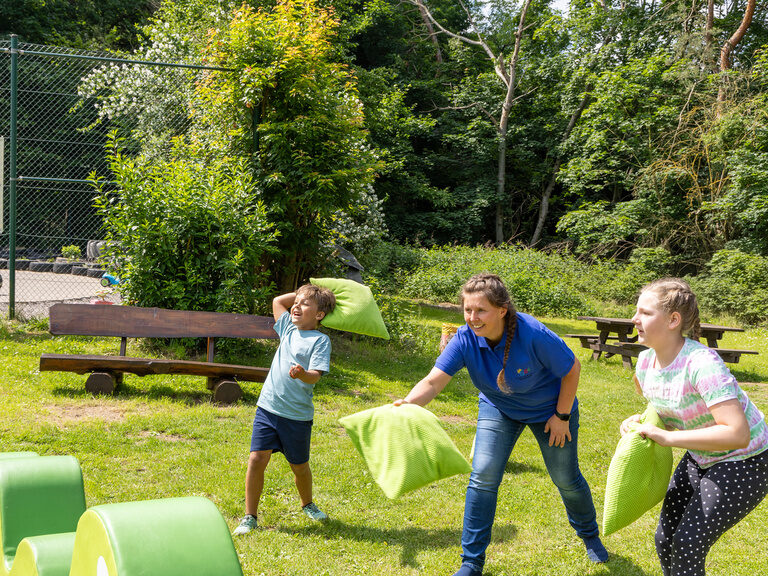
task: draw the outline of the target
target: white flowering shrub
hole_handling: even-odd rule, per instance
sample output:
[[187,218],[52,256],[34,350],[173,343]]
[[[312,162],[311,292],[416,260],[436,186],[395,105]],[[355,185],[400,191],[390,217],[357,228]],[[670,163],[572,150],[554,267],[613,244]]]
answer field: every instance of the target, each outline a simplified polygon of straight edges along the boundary
[[359,194],[346,209],[334,211],[329,234],[333,244],[344,247],[356,255],[368,253],[379,243],[387,231],[383,211],[383,202],[376,195],[371,185],[360,188]]

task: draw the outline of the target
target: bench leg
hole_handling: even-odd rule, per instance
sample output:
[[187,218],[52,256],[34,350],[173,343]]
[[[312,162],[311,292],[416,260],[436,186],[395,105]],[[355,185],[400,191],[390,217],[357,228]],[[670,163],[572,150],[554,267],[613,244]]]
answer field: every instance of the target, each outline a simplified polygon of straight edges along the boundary
[[115,375],[109,372],[93,372],[88,377],[85,384],[85,389],[92,394],[111,394],[114,392],[116,385],[116,380]]
[[241,398],[242,394],[242,389],[235,380],[221,379],[216,382],[213,389],[213,397],[215,402],[223,404],[230,404],[235,402]]

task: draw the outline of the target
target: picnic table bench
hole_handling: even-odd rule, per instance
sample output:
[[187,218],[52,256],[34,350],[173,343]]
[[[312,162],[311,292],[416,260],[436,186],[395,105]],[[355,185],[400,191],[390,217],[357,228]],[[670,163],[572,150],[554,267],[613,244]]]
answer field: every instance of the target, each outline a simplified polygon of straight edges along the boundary
[[[49,308],[50,333],[56,335],[112,336],[121,338],[118,356],[63,354],[41,354],[39,371],[67,371],[82,374],[90,373],[84,386],[91,393],[112,393],[121,382],[126,372],[140,376],[166,374],[180,374],[204,376],[216,402],[231,403],[243,396],[239,381],[264,382],[269,368],[219,363],[214,362],[215,339],[219,337],[241,338],[277,339],[273,317],[198,311],[187,311],[115,305],[81,304],[64,304],[58,303]],[[207,338],[207,357],[205,361],[131,357],[126,355],[128,338]]]
[[[632,358],[638,356],[641,351],[648,348],[637,342],[637,334],[633,334],[635,326],[631,319],[583,316],[578,316],[577,319],[595,322],[598,334],[566,334],[565,337],[578,338],[582,347],[592,350],[592,359],[596,361],[603,353],[607,359],[614,355],[621,355],[624,367],[632,368]],[[701,324],[701,338],[705,339],[708,346],[716,351],[726,363],[738,363],[742,354],[756,354],[759,352],[748,350],[718,348],[718,341],[723,338],[725,332],[743,332],[742,328],[706,324]]]

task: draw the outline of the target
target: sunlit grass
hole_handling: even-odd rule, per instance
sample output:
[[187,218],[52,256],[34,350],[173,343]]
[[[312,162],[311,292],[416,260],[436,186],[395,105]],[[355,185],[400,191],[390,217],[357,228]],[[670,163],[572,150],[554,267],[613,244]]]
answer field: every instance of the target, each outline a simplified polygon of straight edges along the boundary
[[[291,472],[282,456],[275,456],[269,467],[260,512],[260,528],[255,534],[235,540],[245,575],[448,575],[458,568],[466,476],[453,477],[391,501],[377,488],[337,418],[400,398],[433,366],[443,322],[462,322],[457,312],[412,306],[408,308],[409,340],[404,346],[333,334],[333,368],[316,386],[312,460],[316,501],[333,519],[328,525],[314,525],[301,514]],[[245,397],[236,406],[213,406],[202,377],[125,377],[125,385],[116,397],[93,397],[84,391],[82,375],[37,371],[42,352],[116,354],[117,339],[53,338],[46,333],[4,323],[0,337],[0,451],[34,450],[42,454],[72,454],[83,465],[87,505],[198,494],[212,499],[233,529],[243,511],[245,470],[252,420],[260,384],[244,383]],[[613,559],[605,566],[590,565],[567,519],[558,495],[547,474],[536,443],[526,431],[515,448],[501,488],[493,540],[488,552],[488,576],[554,575],[661,575],[652,541],[659,506],[630,527],[604,539]],[[622,418],[643,408],[643,400],[634,393],[630,370],[623,368],[619,357],[589,361],[590,352],[569,341],[583,365],[579,395],[581,411],[580,452],[581,467],[592,489],[600,521],[607,472]],[[717,543],[709,557],[711,574],[751,575],[764,573],[768,547],[768,503],[764,504]],[[465,371],[428,407],[439,416],[459,449],[468,456],[474,436],[477,400]],[[722,346],[760,351],[730,367],[758,406],[768,412],[768,334],[764,329],[727,334]],[[239,361],[268,365],[273,349],[269,343],[233,351]],[[594,328],[587,322],[545,317],[544,322],[558,333],[588,333]],[[149,353],[145,345],[131,342],[128,352],[139,355]]]

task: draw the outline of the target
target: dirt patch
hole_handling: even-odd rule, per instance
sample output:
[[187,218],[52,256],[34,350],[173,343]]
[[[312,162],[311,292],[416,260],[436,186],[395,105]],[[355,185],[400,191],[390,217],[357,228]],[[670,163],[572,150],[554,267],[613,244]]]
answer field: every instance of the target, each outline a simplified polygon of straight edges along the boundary
[[132,437],[135,437],[144,439],[153,438],[161,441],[170,442],[192,442],[192,440],[179,435],[172,434],[168,434],[160,432],[147,430],[148,431],[142,431]]
[[80,403],[82,404],[64,405],[49,405],[44,408],[48,415],[47,420],[53,423],[65,424],[89,421],[100,420],[106,422],[120,422],[128,415],[142,412],[134,407],[114,406],[106,404],[94,403]]

